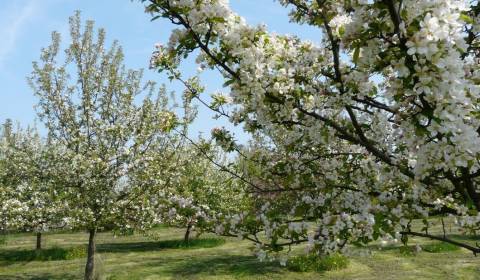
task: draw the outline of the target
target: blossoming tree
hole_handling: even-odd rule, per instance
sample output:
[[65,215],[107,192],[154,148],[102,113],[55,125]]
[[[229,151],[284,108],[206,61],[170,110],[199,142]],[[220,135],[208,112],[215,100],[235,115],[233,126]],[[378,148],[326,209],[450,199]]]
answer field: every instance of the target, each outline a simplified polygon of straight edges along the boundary
[[116,41],[110,48],[105,48],[105,32],[101,29],[94,33],[93,21],[88,21],[83,29],[78,11],[70,20],[70,40],[64,52],[61,52],[60,35],[54,31],[51,45],[43,50],[39,62],[34,62],[30,83],[39,101],[37,108],[39,116],[47,128],[50,137],[64,147],[65,169],[61,177],[56,178],[65,188],[66,198],[71,208],[71,220],[74,227],[88,230],[89,234],[88,255],[85,270],[85,279],[94,279],[95,236],[98,230],[111,225],[122,227],[142,227],[149,218],[148,193],[150,182],[133,180],[131,175],[139,170],[146,169],[155,155],[170,147],[170,129],[176,124],[176,117],[171,111],[163,89],[157,90],[152,82],[142,83],[142,71],[128,70],[123,64],[123,52]]
[[5,230],[17,230],[34,232],[37,238],[36,245],[37,250],[42,248],[42,233],[54,229],[62,228],[67,225],[68,217],[67,206],[62,198],[62,188],[54,183],[59,170],[59,151],[53,142],[48,142],[41,138],[35,129],[13,129],[11,122],[6,121],[2,131],[0,167],[2,211],[2,218]]
[[20,213],[24,210],[20,202],[16,197],[16,186],[21,183],[17,175],[19,171],[14,169],[11,163],[15,157],[12,147],[16,147],[16,139],[12,120],[7,119],[5,123],[3,124],[1,129],[0,150],[0,206],[1,204],[0,213],[0,228],[4,234],[8,230],[18,228],[18,225],[21,224],[21,219],[18,218]]
[[[177,27],[166,45],[159,44],[152,58],[152,66],[183,82],[189,98],[203,100],[203,90],[200,77],[183,77],[177,67],[185,57],[196,55],[196,63],[202,68],[217,69],[229,94],[206,105],[235,124],[242,124],[245,131],[262,137],[260,148],[242,152],[247,161],[256,162],[244,171],[261,205],[253,210],[252,216],[259,226],[242,228],[254,236],[263,230],[268,240],[258,240],[260,250],[280,251],[282,246],[307,242],[312,250],[326,253],[342,249],[347,242],[365,243],[382,236],[420,236],[451,242],[478,254],[480,248],[430,233],[414,231],[410,222],[415,218],[423,218],[427,230],[430,223],[426,218],[432,213],[453,215],[464,230],[480,229],[480,118],[478,114],[478,100],[480,93],[480,53],[479,49],[480,7],[477,1],[453,0],[380,0],[376,1],[280,0],[280,4],[290,9],[290,21],[319,28],[323,34],[316,43],[302,40],[296,36],[270,33],[264,25],[249,25],[242,17],[231,10],[227,0],[143,0],[154,19],[165,18]],[[222,146],[233,152],[237,146],[228,130],[215,130],[214,135]],[[224,229],[236,235],[246,216],[233,226]]]
[[[197,142],[184,143],[177,153],[177,158],[171,166],[176,172],[170,172],[170,183],[157,194],[159,198],[158,210],[159,220],[170,225],[186,228],[184,241],[189,242],[192,230],[196,230],[197,234],[205,232],[215,232],[218,224],[214,221],[227,215],[233,215],[241,212],[249,198],[240,185],[237,179],[223,169],[229,162],[222,151],[203,140]],[[151,174],[152,177],[161,177],[156,174]]]
[[12,182],[13,176],[10,176],[7,151],[10,144],[13,140],[12,133],[13,126],[12,121],[8,119],[2,126],[1,131],[1,143],[0,147],[1,151],[0,156],[0,200],[1,204],[0,213],[0,228],[3,234],[11,227],[11,210],[18,208],[12,205],[14,205],[12,198],[13,188],[9,187],[17,182],[17,181]]

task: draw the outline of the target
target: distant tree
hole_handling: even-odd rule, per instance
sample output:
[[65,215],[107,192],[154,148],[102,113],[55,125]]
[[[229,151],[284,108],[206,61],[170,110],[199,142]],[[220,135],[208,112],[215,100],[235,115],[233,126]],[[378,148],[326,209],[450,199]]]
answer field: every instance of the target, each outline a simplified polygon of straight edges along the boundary
[[11,159],[15,157],[11,154],[11,147],[15,145],[15,138],[12,133],[13,129],[13,124],[11,119],[7,119],[4,124],[2,124],[0,144],[0,206],[1,204],[0,213],[0,226],[3,233],[17,224],[12,222],[17,213],[15,210],[21,211],[21,207],[19,201],[14,199],[15,187],[20,183],[18,177],[14,174],[11,163]]
[[36,249],[42,249],[42,233],[56,228],[65,227],[68,219],[67,206],[62,198],[62,189],[55,185],[55,177],[59,167],[59,151],[54,143],[41,138],[35,129],[23,129],[19,127],[13,130],[11,122],[6,121],[3,129],[0,148],[1,152],[0,163],[0,195],[2,202],[2,216],[5,228],[34,232],[37,236]]
[[95,238],[97,231],[107,226],[140,226],[147,213],[149,182],[130,179],[138,170],[147,169],[156,154],[161,153],[171,147],[171,129],[176,123],[176,115],[171,111],[163,88],[157,91],[153,82],[142,83],[142,71],[128,70],[123,64],[124,55],[116,40],[109,49],[105,47],[105,31],[101,28],[95,34],[93,21],[88,21],[83,31],[78,11],[70,20],[70,40],[63,54],[60,50],[60,34],[53,32],[51,45],[42,50],[40,61],[33,63],[33,71],[29,81],[39,101],[37,106],[38,114],[48,130],[50,137],[64,147],[65,166],[67,167],[59,180],[66,190],[66,198],[72,211],[71,217],[74,226],[88,230],[89,234],[88,253],[84,279],[91,280],[95,275]]
[[236,178],[224,170],[222,166],[232,163],[221,150],[202,140],[197,143],[187,143],[180,147],[174,167],[176,172],[171,172],[170,183],[160,192],[158,208],[159,220],[170,225],[186,228],[184,239],[185,243],[190,240],[192,230],[196,230],[198,235],[205,231],[214,232],[217,225],[214,221],[223,216],[229,214],[233,215],[243,210],[247,199],[244,189],[239,186]]

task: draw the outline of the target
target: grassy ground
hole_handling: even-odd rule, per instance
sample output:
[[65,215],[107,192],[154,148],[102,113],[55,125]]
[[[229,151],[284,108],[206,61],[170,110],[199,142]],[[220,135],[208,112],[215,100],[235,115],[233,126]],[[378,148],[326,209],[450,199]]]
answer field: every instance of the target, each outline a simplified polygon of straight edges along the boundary
[[[137,279],[303,279],[476,279],[480,279],[480,257],[474,257],[470,252],[422,239],[415,239],[410,242],[411,249],[417,244],[425,248],[420,253],[414,253],[410,250],[401,249],[400,244],[384,246],[377,244],[362,248],[352,248],[349,259],[350,263],[346,269],[317,273],[308,273],[292,272],[276,263],[259,263],[249,249],[250,243],[229,238],[224,242],[219,242],[214,239],[200,242],[190,248],[183,248],[180,243],[170,240],[180,240],[183,234],[183,230],[168,228],[159,228],[154,231],[160,237],[156,240],[139,235],[115,237],[110,233],[99,233],[98,238],[98,269],[104,279],[132,280]],[[70,260],[31,261],[11,260],[6,257],[22,250],[34,248],[35,238],[32,234],[17,234],[8,236],[6,244],[0,245],[0,280],[38,279],[82,279],[85,258],[77,258]],[[45,234],[44,243],[46,248],[73,248],[86,244],[88,237],[86,233]],[[467,237],[457,236],[470,242],[480,241],[480,237]]]

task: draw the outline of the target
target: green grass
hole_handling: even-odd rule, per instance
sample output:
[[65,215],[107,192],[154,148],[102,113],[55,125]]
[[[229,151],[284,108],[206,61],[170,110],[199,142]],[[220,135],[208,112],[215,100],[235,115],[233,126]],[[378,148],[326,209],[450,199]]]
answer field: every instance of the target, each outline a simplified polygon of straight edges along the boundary
[[422,246],[422,250],[427,251],[425,252],[435,253],[446,252],[457,251],[461,249],[459,247],[449,243],[442,242],[438,242],[436,243],[429,244]]
[[225,243],[225,240],[220,238],[203,238],[199,239],[193,239],[187,242],[183,240],[171,240],[155,241],[143,242],[107,243],[99,244],[96,249],[100,252],[142,252],[159,250],[164,249],[188,249],[207,248],[211,248],[219,246]]
[[[319,279],[474,279],[480,279],[480,257],[476,257],[465,249],[452,249],[449,245],[418,238],[410,239],[408,247],[412,254],[401,253],[404,247],[401,243],[389,244],[382,246],[380,242],[362,247],[349,246],[347,256],[348,265],[342,264],[346,259],[342,257],[319,261],[321,269],[307,269],[308,272],[298,272],[282,266],[277,262],[260,262],[252,255],[250,242],[227,238],[221,239],[209,234],[202,235],[202,239],[192,239],[188,245],[181,241],[184,233],[183,229],[159,227],[153,230],[154,239],[138,234],[114,237],[111,232],[98,233],[97,244],[98,253],[96,260],[98,272],[105,280],[201,279],[210,280],[253,279],[296,279],[300,280]],[[52,260],[26,259],[16,261],[0,258],[0,280],[45,279],[82,279],[85,261],[84,257]],[[66,250],[70,248],[85,248],[89,236],[85,233],[66,233],[44,234],[43,242],[46,249],[59,248]],[[8,242],[0,247],[0,256],[4,256],[14,252],[32,251],[35,245],[35,236],[31,234],[10,234],[8,238]],[[478,236],[464,236],[453,229],[449,233],[457,239],[473,244],[480,241]],[[423,250],[416,251],[417,243]],[[439,228],[435,224],[432,233]]]
[[335,254],[326,256],[319,256],[315,254],[309,254],[303,255],[295,256],[289,259],[287,263],[288,270],[299,272],[310,272],[314,271],[319,272],[335,270],[344,269],[347,267],[349,262],[347,257],[339,254]]
[[36,250],[4,250],[0,251],[0,260],[11,262],[20,262],[41,261],[64,260],[70,260],[78,258],[82,258],[86,257],[86,246],[77,246],[75,247],[65,248],[55,247],[46,249]]
[[[410,246],[406,245],[408,246],[402,246],[398,247],[398,249],[399,254],[402,256],[408,257],[412,256],[416,256],[418,252],[420,252],[421,251],[416,249],[418,248],[415,246]],[[396,249],[397,249],[397,248],[393,247]]]

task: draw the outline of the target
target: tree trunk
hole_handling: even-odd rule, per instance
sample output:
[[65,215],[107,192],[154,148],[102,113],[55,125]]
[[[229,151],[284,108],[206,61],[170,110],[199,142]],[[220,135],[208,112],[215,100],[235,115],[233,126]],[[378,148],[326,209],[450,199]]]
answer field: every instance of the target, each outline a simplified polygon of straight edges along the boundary
[[187,229],[184,236],[184,242],[187,243],[188,243],[190,239],[190,235],[193,224],[190,221],[187,225]]
[[480,193],[477,192],[477,189],[472,178],[469,177],[470,173],[468,169],[466,168],[462,168],[462,173],[463,177],[462,177],[465,189],[474,206],[477,210],[478,211],[480,211]]
[[89,235],[88,252],[86,265],[85,270],[85,275],[84,279],[87,280],[94,280],[95,274],[94,276],[95,256],[95,249],[96,251],[95,244],[95,239],[96,229],[90,229],[89,231]]
[[478,211],[480,211],[480,195],[476,190],[476,188],[471,179],[466,179],[468,180],[465,180],[466,189],[471,199],[473,204],[477,210]]
[[36,235],[36,250],[41,250],[42,248],[42,234],[41,232],[37,232]]

